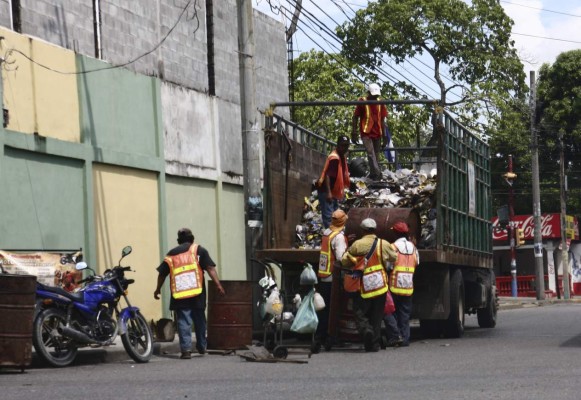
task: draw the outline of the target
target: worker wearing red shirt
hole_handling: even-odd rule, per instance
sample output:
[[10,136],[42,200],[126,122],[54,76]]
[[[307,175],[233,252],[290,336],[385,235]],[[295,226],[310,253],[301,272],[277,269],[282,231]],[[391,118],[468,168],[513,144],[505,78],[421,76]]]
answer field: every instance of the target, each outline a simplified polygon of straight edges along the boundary
[[[381,171],[379,165],[379,159],[382,149],[385,145],[385,136],[384,127],[386,126],[387,110],[386,106],[382,104],[362,104],[356,106],[352,120],[352,134],[351,138],[353,143],[357,143],[360,135],[367,154],[370,171],[370,179],[377,180],[381,178]],[[360,101],[373,100],[379,100],[380,92],[379,84],[373,83],[368,86],[368,95],[359,99]]]

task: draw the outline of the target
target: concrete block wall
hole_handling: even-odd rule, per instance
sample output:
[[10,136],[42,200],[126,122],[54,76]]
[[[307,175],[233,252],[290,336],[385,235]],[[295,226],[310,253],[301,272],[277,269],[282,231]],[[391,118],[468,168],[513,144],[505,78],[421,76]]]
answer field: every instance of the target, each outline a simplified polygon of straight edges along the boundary
[[10,27],[10,9],[9,5],[8,0],[0,0],[0,26],[9,27]]

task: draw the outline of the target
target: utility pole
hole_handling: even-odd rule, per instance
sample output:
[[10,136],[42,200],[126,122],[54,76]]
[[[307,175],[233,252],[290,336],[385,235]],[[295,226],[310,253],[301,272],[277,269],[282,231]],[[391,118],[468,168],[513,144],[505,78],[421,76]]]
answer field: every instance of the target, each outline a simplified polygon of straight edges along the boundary
[[237,0],[240,89],[242,141],[243,151],[243,168],[245,211],[246,266],[248,279],[252,278],[251,260],[254,256],[255,248],[258,244],[259,235],[262,226],[263,206],[260,177],[260,153],[259,122],[255,102],[255,78],[254,55],[255,46],[254,41],[253,14],[252,0]]
[[542,222],[541,217],[540,191],[539,172],[538,147],[538,139],[536,123],[536,84],[535,71],[530,71],[530,86],[531,90],[530,97],[531,129],[532,172],[533,213],[534,223],[534,248],[535,266],[536,296],[537,300],[541,300],[545,299],[544,270],[543,261]]
[[562,130],[558,133],[560,145],[560,208],[561,236],[562,258],[562,267],[563,279],[562,277],[563,293],[564,299],[570,299],[569,280],[568,255],[568,250],[566,234],[566,198],[565,179],[564,154],[564,150],[563,139],[564,133]]
[[508,230],[510,243],[511,267],[511,274],[512,278],[511,283],[511,293],[512,297],[518,297],[517,280],[516,246],[516,230],[514,218],[514,196],[513,183],[516,176],[513,172],[513,164],[512,155],[508,155],[508,172],[503,176],[509,185],[509,223]]

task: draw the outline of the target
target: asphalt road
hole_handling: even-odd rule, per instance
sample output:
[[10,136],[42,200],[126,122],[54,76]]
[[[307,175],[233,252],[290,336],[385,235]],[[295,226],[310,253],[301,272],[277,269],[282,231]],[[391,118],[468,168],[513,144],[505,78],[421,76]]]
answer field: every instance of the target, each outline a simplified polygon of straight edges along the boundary
[[190,360],[179,360],[174,353],[154,357],[148,364],[136,364],[130,361],[103,362],[96,354],[82,356],[76,365],[65,369],[45,368],[34,366],[23,373],[8,369],[0,370],[0,398],[4,400],[35,399],[156,399],[333,399],[419,399],[426,400],[449,399],[574,399],[581,399],[581,391],[576,379],[581,363],[581,303],[562,303],[545,306],[528,306],[500,311],[498,325],[496,329],[479,329],[475,316],[467,317],[465,337],[461,339],[423,339],[417,336],[409,348],[390,349],[374,353],[335,350],[314,355],[310,359],[304,354],[290,354],[289,359],[309,361],[305,364],[248,362],[235,355],[224,356],[214,355],[197,356]]

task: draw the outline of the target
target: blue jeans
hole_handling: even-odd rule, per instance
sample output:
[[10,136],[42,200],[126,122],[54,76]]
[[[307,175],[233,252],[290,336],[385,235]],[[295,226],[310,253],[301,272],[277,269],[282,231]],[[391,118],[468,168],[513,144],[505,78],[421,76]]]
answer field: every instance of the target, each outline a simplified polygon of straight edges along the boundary
[[386,335],[388,340],[396,340],[400,335],[401,337],[400,332],[397,324],[397,320],[395,318],[394,313],[390,314],[384,315],[383,319],[386,329]]
[[328,228],[331,224],[332,218],[332,213],[338,209],[338,200],[333,198],[331,202],[327,201],[327,193],[325,192],[319,191],[318,196],[322,216],[322,220],[324,228]]
[[192,347],[192,323],[194,324],[194,328],[196,339],[196,348],[199,350],[205,350],[207,345],[206,336],[206,326],[205,309],[178,309],[175,310],[177,317],[177,327],[181,352],[191,351]]
[[404,296],[392,294],[395,306],[395,313],[393,314],[397,323],[398,328],[403,339],[403,345],[409,344],[410,332],[410,328],[409,323],[412,310],[412,296]]

